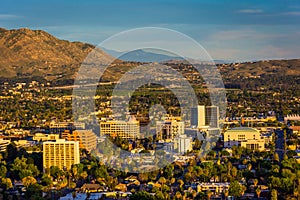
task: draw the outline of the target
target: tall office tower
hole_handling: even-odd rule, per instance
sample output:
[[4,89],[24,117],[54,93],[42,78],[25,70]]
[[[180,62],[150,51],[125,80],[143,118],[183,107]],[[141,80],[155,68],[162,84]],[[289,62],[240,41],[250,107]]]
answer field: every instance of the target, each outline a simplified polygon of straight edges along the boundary
[[192,108],[191,113],[191,124],[192,126],[201,127],[205,126],[205,106],[203,105],[199,105],[195,108]]
[[101,136],[108,135],[114,138],[118,136],[119,137],[125,139],[129,139],[133,140],[138,139],[140,134],[140,130],[139,121],[132,119],[127,122],[125,121],[110,121],[100,122],[100,134]]
[[180,135],[184,134],[184,122],[180,121],[175,118],[167,118],[166,120],[162,121],[158,121],[156,125],[156,133],[157,139],[162,140],[172,140],[176,137]]
[[219,107],[217,106],[206,106],[205,109],[205,124],[211,128],[219,128]]
[[73,164],[79,164],[80,162],[79,142],[77,141],[67,141],[63,139],[58,139],[60,140],[52,141],[48,141],[43,143],[43,166],[44,170],[51,167],[52,166],[56,166],[63,170],[69,170]]

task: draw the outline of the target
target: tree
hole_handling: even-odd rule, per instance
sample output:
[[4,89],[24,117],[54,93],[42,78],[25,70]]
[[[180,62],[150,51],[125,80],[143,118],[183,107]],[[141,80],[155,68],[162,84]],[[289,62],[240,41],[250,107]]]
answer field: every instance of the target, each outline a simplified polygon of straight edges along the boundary
[[51,166],[50,169],[50,175],[55,179],[57,179],[61,177],[64,173],[63,171],[58,168],[60,167],[55,166]]
[[28,164],[27,161],[28,161],[27,159],[23,157],[21,158],[17,157],[11,165],[11,171],[15,173],[14,174],[15,176],[20,178],[21,179],[26,178],[24,177],[30,176],[35,177],[39,175],[39,171],[35,165],[33,164]]
[[10,178],[1,178],[1,188],[3,188],[5,190],[9,189],[13,187],[12,182]]
[[277,200],[277,190],[276,189],[272,189],[271,194],[271,200]]
[[260,197],[261,189],[258,187],[256,190],[257,197],[259,198]]
[[210,190],[208,190],[206,194],[207,195],[207,199],[209,199],[210,200],[210,199],[212,195],[212,191]]
[[258,183],[258,179],[253,179],[253,183],[255,187],[256,187]]
[[184,178],[185,182],[190,182],[190,181],[192,178],[192,174],[190,172],[186,172],[188,173],[185,173]]
[[233,167],[231,171],[232,178],[233,176],[234,178],[238,175],[237,174],[238,171],[236,167]]
[[144,183],[148,181],[149,180],[148,173],[140,173],[138,176],[138,180]]
[[200,150],[201,148],[201,143],[199,139],[197,137],[194,142],[195,143],[193,147],[194,150]]
[[182,196],[180,192],[178,190],[175,195],[175,199],[177,200],[181,200],[182,198]]
[[35,178],[31,176],[26,176],[28,177],[24,177],[22,180],[23,185],[27,188],[28,187],[33,184],[37,183],[36,179]]
[[184,184],[183,180],[179,179],[177,182],[179,183],[180,190],[182,190],[182,188]]
[[4,165],[1,165],[0,168],[0,177],[6,177],[7,169]]
[[279,154],[277,153],[275,153],[273,159],[275,161],[279,162]]
[[225,198],[226,200],[229,194],[229,191],[227,190],[225,190],[224,193]]
[[154,198],[155,196],[155,199],[159,200],[163,200],[167,198],[165,196],[161,191],[158,191],[156,192]]
[[241,185],[238,181],[234,180],[236,181],[231,182],[229,188],[229,194],[235,197],[240,197],[243,191],[242,191],[243,189]]
[[42,197],[42,186],[36,183],[29,185],[27,189],[26,190],[25,195],[26,199],[35,200],[40,200],[44,199]]
[[166,184],[166,179],[164,177],[160,177],[158,181],[162,186],[161,187],[161,192],[163,190],[164,186],[165,182]]
[[43,182],[41,182],[43,186],[51,187],[50,186],[52,185],[52,181],[50,177],[48,176],[50,175],[45,174],[42,176],[42,180],[41,181]]

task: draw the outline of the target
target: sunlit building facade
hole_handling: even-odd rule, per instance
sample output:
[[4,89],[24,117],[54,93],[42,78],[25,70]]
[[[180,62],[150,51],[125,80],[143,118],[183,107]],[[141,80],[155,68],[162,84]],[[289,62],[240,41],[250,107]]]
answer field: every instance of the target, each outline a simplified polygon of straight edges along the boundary
[[52,166],[56,166],[63,170],[69,170],[73,164],[79,164],[80,162],[79,142],[77,141],[67,141],[63,139],[58,139],[60,140],[52,141],[48,141],[43,143],[43,166],[44,170],[48,168],[48,169]]

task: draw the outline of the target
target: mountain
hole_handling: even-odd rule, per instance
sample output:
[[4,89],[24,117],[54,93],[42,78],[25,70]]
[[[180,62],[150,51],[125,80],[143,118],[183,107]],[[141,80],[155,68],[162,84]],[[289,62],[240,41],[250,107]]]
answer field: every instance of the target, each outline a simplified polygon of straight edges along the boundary
[[[96,46],[80,42],[71,42],[59,39],[42,30],[32,30],[25,28],[14,30],[7,30],[0,27],[0,80],[32,79],[41,80],[71,84],[74,79],[81,64],[86,57]],[[231,63],[229,64],[224,61],[218,61],[224,64],[217,64],[225,82],[233,82],[238,80],[242,81],[259,77],[274,76],[278,77],[289,76],[300,76],[300,59],[294,59],[290,60],[278,60],[262,61],[239,63]],[[189,70],[185,71],[185,62],[174,55],[149,49],[144,49],[126,53],[119,58],[126,61],[117,60],[105,73],[103,79],[116,81],[127,71],[141,64],[140,62],[163,62],[168,63],[172,66],[177,66],[180,72],[190,74]],[[104,60],[112,59],[119,56],[121,52],[110,51],[111,55],[108,54],[109,50],[102,51],[99,48],[97,56]]]
[[219,67],[222,74],[228,78],[232,78],[234,80],[239,77],[250,77],[273,76],[300,76],[300,59],[292,59],[288,60],[272,60],[258,61],[252,62],[238,63],[224,64]]
[[[91,52],[95,47],[89,44],[78,42],[71,42],[59,39],[42,30],[31,30],[27,28],[23,28],[15,30],[8,30],[1,28],[0,31],[0,79],[7,78],[11,79],[14,78],[40,77],[46,80],[69,79],[74,79],[75,73],[78,68],[89,52]],[[111,56],[102,51],[100,53],[103,58],[108,58]]]
[[170,55],[165,54],[162,50],[161,52],[159,51],[154,52],[153,50],[149,49],[144,50],[140,49],[128,52],[122,52],[106,49],[103,50],[115,57],[117,57],[121,60],[125,61],[142,62],[161,62],[169,60],[183,60],[183,58],[175,56],[175,55],[168,54]]
[[[167,54],[163,51],[161,51],[149,49],[141,50],[143,49],[136,50],[129,52],[122,52],[109,49],[103,48],[104,51],[111,55],[120,59],[124,61],[145,62],[150,62],[171,63],[177,63],[184,62],[184,58],[175,55],[169,54]],[[215,64],[225,64],[232,63],[235,61],[229,60],[214,60]],[[189,61],[193,64],[201,63],[205,63],[205,61],[201,61],[189,58]]]

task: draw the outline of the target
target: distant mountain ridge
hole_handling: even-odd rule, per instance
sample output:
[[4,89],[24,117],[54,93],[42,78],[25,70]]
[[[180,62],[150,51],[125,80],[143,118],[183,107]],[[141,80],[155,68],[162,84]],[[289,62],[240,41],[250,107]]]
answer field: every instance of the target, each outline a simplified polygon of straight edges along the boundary
[[136,50],[128,52],[121,52],[105,49],[103,50],[115,57],[117,57],[121,60],[126,61],[145,62],[161,62],[169,60],[183,60],[183,58],[175,56],[168,55],[161,53],[157,53],[141,49]]
[[[153,52],[152,53],[150,49],[143,50],[145,49],[140,49],[128,52],[122,52],[103,48],[104,51],[111,55],[124,61],[146,62],[155,62],[166,63],[173,62],[177,63],[185,60],[184,58],[179,56],[173,55],[168,55],[162,52],[161,50],[161,53],[157,52]],[[229,63],[231,63],[234,61],[224,60],[215,60],[213,61],[217,64]],[[201,63],[206,61],[198,61],[194,59],[189,58],[189,60],[193,63]]]
[[[89,53],[96,47],[87,43],[77,42],[70,42],[65,40],[61,40],[42,30],[31,30],[27,28],[23,28],[14,30],[7,30],[0,27],[0,80],[8,80],[38,78],[48,81],[60,81],[71,80],[67,83],[72,83],[81,64]],[[220,64],[216,61],[224,80],[236,80],[242,77],[255,77],[269,75],[286,76],[284,75],[300,76],[300,59],[293,59],[291,60],[280,60],[260,61],[240,63],[227,63],[223,61],[218,61],[223,64]],[[136,58],[142,58],[146,62],[161,61],[167,63],[179,64],[184,61],[175,59],[179,57],[141,50],[137,50],[119,57],[121,59],[128,60],[128,62],[117,61],[117,64],[107,71],[107,80],[116,81],[125,72],[133,67],[139,65],[141,61],[137,62]],[[112,56],[106,51],[99,50],[99,56],[103,59],[112,59],[119,56]]]

